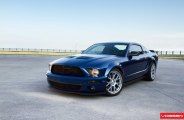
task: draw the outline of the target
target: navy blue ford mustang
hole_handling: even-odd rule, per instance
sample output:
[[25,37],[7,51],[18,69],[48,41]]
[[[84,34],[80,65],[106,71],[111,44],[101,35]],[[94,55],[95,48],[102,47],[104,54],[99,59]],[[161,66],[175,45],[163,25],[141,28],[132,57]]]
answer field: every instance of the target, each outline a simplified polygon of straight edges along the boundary
[[152,50],[148,50],[143,46],[139,44],[135,43],[115,42],[109,43],[101,43],[95,44],[90,47],[78,55],[64,57],[53,62],[49,64],[49,70],[47,73],[47,79],[50,86],[64,91],[88,94],[103,93],[107,95],[112,96],[116,95],[120,93],[123,87],[123,83],[135,79],[139,78],[144,76],[147,80],[152,81],[155,79],[158,57],[156,53]]

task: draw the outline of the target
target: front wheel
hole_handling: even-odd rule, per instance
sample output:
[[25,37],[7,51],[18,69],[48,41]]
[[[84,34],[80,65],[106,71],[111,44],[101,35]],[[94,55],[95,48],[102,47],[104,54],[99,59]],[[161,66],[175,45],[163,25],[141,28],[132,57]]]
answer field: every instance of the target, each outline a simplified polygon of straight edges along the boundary
[[151,81],[153,81],[155,79],[156,75],[156,65],[153,63],[151,63],[150,67],[147,74],[146,75],[146,80]]
[[122,73],[117,69],[113,69],[113,71],[112,69],[108,75],[106,87],[106,95],[110,96],[114,96],[119,94],[121,92],[123,84],[123,80]]

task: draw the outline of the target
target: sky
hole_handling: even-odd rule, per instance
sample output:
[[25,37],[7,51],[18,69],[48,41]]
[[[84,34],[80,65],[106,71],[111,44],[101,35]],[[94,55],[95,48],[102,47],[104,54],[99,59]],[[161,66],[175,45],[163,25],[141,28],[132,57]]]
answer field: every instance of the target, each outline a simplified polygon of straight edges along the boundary
[[159,50],[184,50],[184,0],[0,0],[0,48],[35,48],[62,49],[83,50],[95,43],[116,41],[135,42],[142,44],[150,49]]

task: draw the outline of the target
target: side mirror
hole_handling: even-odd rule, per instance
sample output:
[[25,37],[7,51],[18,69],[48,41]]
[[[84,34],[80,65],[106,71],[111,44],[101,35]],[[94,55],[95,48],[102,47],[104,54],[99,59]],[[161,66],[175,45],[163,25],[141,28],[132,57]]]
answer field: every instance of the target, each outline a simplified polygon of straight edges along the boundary
[[81,50],[81,54],[82,53],[86,50]]
[[130,56],[138,56],[140,53],[137,51],[132,51],[127,55]]
[[149,51],[154,53],[156,51],[153,50],[151,50]]

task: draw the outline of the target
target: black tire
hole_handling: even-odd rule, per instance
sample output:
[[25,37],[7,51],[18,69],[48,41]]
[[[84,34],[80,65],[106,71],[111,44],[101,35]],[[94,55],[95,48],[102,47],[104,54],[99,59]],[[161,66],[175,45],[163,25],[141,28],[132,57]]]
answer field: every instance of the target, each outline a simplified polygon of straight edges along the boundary
[[[107,83],[105,91],[107,96],[114,96],[118,95],[121,91],[123,87],[123,81],[122,72],[119,70],[115,68],[116,69],[113,69],[109,72],[107,80]],[[111,75],[114,74],[113,76]],[[113,91],[114,89],[114,93]]]
[[147,72],[145,80],[150,81],[154,81],[156,76],[156,67],[155,63],[152,62],[150,65],[148,72]]

